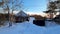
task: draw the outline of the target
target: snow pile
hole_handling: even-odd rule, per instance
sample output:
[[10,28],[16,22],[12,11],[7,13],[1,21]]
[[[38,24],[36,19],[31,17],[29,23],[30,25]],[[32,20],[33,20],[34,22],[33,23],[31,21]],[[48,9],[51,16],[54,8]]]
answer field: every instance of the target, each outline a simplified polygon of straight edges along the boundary
[[45,25],[48,27],[53,27],[58,25],[53,21],[45,21]]
[[[57,25],[53,27],[52,26],[50,27],[45,27],[47,26],[44,27],[35,25],[32,23],[32,19],[33,20],[35,19],[31,17],[29,22],[27,21],[23,23],[18,23],[11,26],[13,27],[8,28],[10,27],[0,27],[0,34],[60,34],[60,25]],[[49,23],[49,22],[48,21],[48,23]]]

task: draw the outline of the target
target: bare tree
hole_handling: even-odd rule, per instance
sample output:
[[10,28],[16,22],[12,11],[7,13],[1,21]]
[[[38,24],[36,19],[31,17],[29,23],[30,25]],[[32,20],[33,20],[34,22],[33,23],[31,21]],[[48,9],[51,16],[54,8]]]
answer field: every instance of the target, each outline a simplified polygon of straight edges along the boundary
[[[0,7],[2,7],[4,11],[7,11],[8,12],[8,16],[9,20],[8,18],[9,22],[9,26],[12,26],[13,19],[12,22],[11,21],[11,17],[13,18],[13,11],[18,10],[20,10],[22,7],[22,2],[23,4],[22,0],[2,0],[2,2],[0,2]],[[11,16],[10,15],[10,11],[12,11],[12,16]]]

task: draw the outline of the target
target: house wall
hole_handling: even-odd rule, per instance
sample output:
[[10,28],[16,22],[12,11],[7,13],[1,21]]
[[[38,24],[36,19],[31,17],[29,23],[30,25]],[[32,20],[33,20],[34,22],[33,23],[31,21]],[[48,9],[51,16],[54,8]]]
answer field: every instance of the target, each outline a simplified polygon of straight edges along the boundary
[[28,17],[15,17],[15,21],[23,21],[21,22],[26,21],[27,21]]
[[46,18],[52,19],[54,15],[53,13],[47,13],[46,16]]

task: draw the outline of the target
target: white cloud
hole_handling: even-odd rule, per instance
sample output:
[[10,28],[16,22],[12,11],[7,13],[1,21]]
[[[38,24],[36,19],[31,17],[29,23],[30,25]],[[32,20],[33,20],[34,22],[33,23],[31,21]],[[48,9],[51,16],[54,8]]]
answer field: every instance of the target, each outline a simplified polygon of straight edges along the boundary
[[45,16],[46,14],[42,12],[36,13],[38,12],[26,12],[27,14],[32,15],[33,14],[34,16],[34,14],[38,15]]

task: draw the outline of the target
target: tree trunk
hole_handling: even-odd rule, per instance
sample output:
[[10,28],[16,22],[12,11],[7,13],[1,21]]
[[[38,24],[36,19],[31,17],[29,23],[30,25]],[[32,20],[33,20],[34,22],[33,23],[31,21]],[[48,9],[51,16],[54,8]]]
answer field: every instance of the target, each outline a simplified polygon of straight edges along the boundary
[[11,15],[10,17],[10,11],[8,6],[7,4],[8,14],[8,15],[9,27],[13,25],[12,24],[10,21],[12,21],[10,19]]

